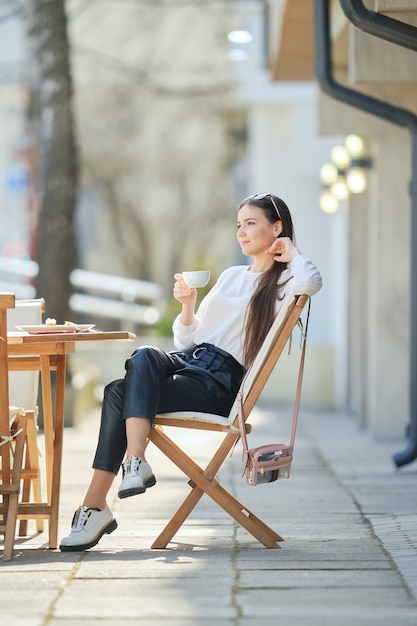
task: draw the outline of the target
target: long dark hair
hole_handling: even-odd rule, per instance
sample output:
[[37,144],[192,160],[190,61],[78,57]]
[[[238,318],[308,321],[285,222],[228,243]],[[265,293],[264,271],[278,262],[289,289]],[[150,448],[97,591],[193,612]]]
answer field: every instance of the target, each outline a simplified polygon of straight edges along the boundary
[[[281,274],[287,267],[287,262],[274,262],[270,269],[262,273],[258,281],[256,289],[248,305],[245,324],[245,337],[243,349],[243,357],[245,369],[249,367],[255,358],[276,316],[276,302],[279,297],[279,287],[283,287],[280,281]],[[278,237],[289,237],[295,243],[293,224],[290,212],[285,202],[277,196],[271,195],[279,211],[279,217],[269,194],[259,199],[255,196],[245,200],[240,203],[237,210],[239,211],[242,206],[247,205],[255,206],[263,210],[269,222],[273,224],[281,218],[282,231]]]

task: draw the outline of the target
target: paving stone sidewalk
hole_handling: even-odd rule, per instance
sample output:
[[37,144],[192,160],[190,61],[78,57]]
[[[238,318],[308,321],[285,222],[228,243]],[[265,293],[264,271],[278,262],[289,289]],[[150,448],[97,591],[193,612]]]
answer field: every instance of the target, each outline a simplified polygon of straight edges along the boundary
[[[118,479],[108,499],[120,526],[113,534],[104,537],[96,547],[84,553],[62,553],[45,549],[46,533],[36,535],[33,522],[28,523],[31,537],[19,540],[14,561],[0,564],[0,594],[1,626],[59,626],[139,624],[169,626],[268,626],[285,621],[295,626],[417,626],[417,463],[396,471],[391,460],[392,453],[402,448],[405,442],[376,443],[345,415],[301,411],[291,480],[250,488],[240,476],[241,457],[239,445],[220,473],[222,484],[285,538],[281,550],[267,550],[234,523],[205,496],[167,550],[150,550],[150,545],[189,490],[184,476],[152,446],[147,454],[159,483],[139,497],[117,500]],[[65,431],[60,518],[60,536],[67,534],[74,509],[79,505],[90,475],[99,417],[97,411],[76,427]],[[250,446],[288,439],[290,415],[285,409],[278,412],[262,407],[251,418],[254,429],[250,437]],[[203,464],[218,435],[180,431],[181,445],[200,450],[202,437],[206,438],[199,458]]]

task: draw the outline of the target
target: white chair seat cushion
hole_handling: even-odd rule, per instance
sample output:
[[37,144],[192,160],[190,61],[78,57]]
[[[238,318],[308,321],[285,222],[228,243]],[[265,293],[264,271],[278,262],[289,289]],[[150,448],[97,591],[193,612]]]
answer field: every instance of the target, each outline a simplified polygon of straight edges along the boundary
[[173,412],[157,414],[161,417],[174,420],[177,419],[193,421],[203,422],[221,425],[227,425],[229,421],[228,417],[207,413],[195,411],[185,411],[183,412],[179,411],[177,412]]

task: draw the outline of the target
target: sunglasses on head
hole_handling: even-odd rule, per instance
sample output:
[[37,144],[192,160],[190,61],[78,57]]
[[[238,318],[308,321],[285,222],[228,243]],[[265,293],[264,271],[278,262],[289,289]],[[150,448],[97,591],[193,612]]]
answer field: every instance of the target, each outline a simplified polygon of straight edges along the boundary
[[282,220],[279,209],[278,208],[273,198],[271,193],[261,193],[257,194],[254,194],[245,199],[244,202],[249,202],[252,200],[262,200],[264,199],[269,198],[278,216],[279,220],[283,221]]

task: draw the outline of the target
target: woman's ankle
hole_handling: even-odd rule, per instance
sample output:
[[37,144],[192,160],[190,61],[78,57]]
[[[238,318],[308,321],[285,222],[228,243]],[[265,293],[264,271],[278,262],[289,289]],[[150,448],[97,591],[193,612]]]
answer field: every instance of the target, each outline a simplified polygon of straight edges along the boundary
[[106,507],[107,502],[104,502],[104,504],[101,502],[89,500],[85,500],[82,505],[83,506],[87,508],[103,511]]
[[132,450],[126,451],[126,455],[125,458],[126,460],[131,456],[144,460],[146,460],[144,451],[142,450],[134,449],[136,450],[130,451]]

